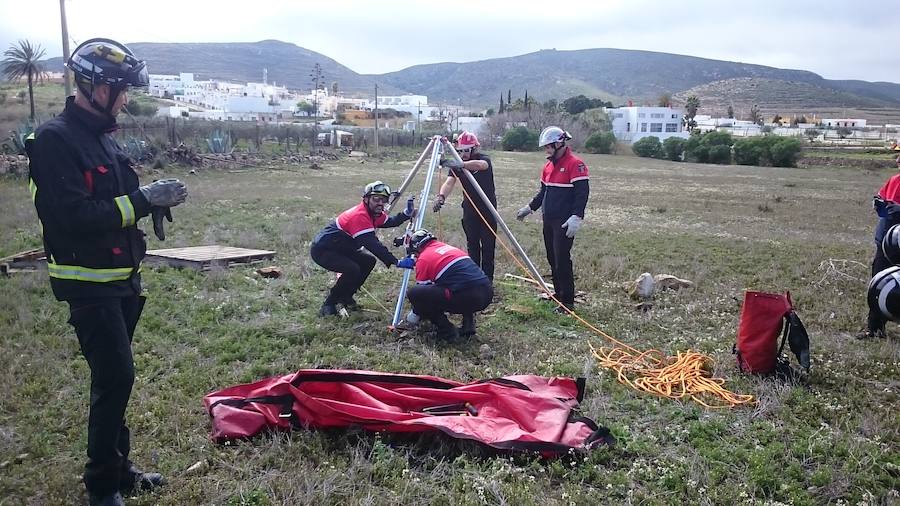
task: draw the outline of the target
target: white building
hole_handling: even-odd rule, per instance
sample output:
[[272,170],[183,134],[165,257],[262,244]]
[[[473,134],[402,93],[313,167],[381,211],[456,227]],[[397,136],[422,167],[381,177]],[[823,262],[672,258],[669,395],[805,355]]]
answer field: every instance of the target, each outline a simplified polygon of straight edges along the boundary
[[612,124],[612,131],[618,140],[628,143],[632,143],[644,137],[655,136],[662,141],[670,137],[688,138],[688,132],[684,131],[682,126],[683,114],[681,110],[665,107],[621,107],[605,109]]
[[830,127],[834,128],[838,127],[857,128],[866,128],[867,119],[848,119],[844,118],[838,119],[830,119],[822,118],[821,123],[826,127]]
[[183,95],[186,87],[190,88],[194,86],[194,77],[193,73],[181,73],[178,75],[172,75],[150,74],[148,92],[152,96],[161,97],[168,96]]

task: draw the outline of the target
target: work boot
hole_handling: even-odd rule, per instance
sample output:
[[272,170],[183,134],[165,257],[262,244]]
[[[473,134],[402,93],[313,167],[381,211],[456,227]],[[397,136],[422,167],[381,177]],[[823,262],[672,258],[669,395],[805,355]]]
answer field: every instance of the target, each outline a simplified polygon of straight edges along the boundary
[[459,336],[459,332],[456,326],[453,325],[449,320],[446,315],[441,315],[434,323],[436,327],[436,339],[439,340],[451,341],[456,340]]
[[885,332],[883,328],[873,330],[871,329],[865,329],[856,334],[855,338],[862,340],[877,338],[885,338],[886,336]]
[[465,337],[469,337],[475,335],[476,331],[475,316],[473,313],[463,314],[462,326],[459,329],[460,336]]
[[336,305],[331,303],[323,303],[319,311],[319,316],[325,317],[328,316],[333,316],[338,314],[338,311]]
[[161,474],[153,472],[145,472],[138,469],[132,464],[122,472],[120,482],[119,490],[127,494],[138,492],[149,491],[160,486],[164,485],[166,481]]
[[351,311],[355,311],[359,309],[359,305],[355,299],[351,295],[343,300],[343,305],[346,310]]
[[569,311],[566,310],[567,307],[570,311],[574,312],[574,308],[575,306],[574,302],[568,302],[570,303],[563,302],[563,306],[556,305],[558,306],[553,310],[557,313],[569,315]]
[[89,494],[89,506],[126,506],[122,496],[119,492],[116,492],[111,494],[103,496],[93,495],[95,494]]

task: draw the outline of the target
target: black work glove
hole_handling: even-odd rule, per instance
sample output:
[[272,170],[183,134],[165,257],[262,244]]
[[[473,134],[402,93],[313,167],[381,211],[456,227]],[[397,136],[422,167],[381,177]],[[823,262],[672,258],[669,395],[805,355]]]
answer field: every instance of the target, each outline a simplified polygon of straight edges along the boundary
[[154,233],[159,240],[165,240],[165,234],[163,217],[171,223],[173,220],[170,207],[154,206],[151,209],[151,213],[153,224]]

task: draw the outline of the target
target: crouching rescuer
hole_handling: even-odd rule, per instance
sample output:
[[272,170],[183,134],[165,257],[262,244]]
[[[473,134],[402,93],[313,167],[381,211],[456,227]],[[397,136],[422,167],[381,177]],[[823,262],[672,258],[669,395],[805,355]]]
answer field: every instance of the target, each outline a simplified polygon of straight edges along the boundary
[[[451,340],[461,335],[470,336],[476,333],[475,313],[485,309],[491,302],[493,295],[492,283],[488,277],[464,251],[439,241],[427,230],[420,229],[414,232],[409,242],[408,253],[415,256],[415,275],[417,284],[408,290],[407,295],[412,307],[412,315],[407,315],[407,321],[412,323],[421,318],[426,318],[436,326],[436,339]],[[462,326],[458,329],[448,320],[447,313],[463,315]]]
[[140,266],[146,251],[145,234],[136,226],[138,220],[159,209],[167,210],[184,202],[188,193],[183,183],[173,178],[141,186],[130,161],[111,134],[117,129],[116,117],[128,101],[128,88],[149,86],[147,67],[126,46],[108,39],[90,39],[76,48],[66,65],[74,74],[77,90],[73,97],[68,97],[63,113],[41,125],[25,143],[30,161],[29,173],[32,196],[41,225],[51,287],[56,299],[69,303],[71,323],[91,372],[87,446],[88,459],[83,476],[91,505],[124,505],[121,493],[153,488],[163,483],[162,475],[139,471],[130,461],[130,432],[124,419],[135,376],[131,342],[143,308]]
[[329,316],[338,314],[337,304],[342,304],[347,310],[355,310],[358,306],[353,296],[365,282],[376,264],[376,258],[389,267],[412,268],[412,258],[397,259],[376,237],[376,230],[380,228],[392,228],[401,225],[416,214],[413,197],[408,200],[404,210],[389,218],[384,210],[391,196],[391,187],[380,181],[375,181],[365,186],[360,204],[343,212],[321,230],[314,239],[310,250],[311,258],[320,266],[330,271],[341,274],[323,303],[319,312],[320,316]]

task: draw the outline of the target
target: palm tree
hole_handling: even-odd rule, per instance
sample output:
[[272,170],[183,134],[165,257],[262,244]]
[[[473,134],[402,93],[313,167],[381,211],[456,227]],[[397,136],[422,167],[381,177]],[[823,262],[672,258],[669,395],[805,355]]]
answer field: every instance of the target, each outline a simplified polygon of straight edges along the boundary
[[11,45],[4,53],[5,58],[0,64],[6,77],[11,81],[19,81],[23,76],[27,78],[30,106],[30,118],[34,122],[35,114],[33,91],[33,85],[35,77],[42,82],[45,71],[39,61],[45,55],[45,51],[39,44],[33,45],[29,40],[19,40],[17,44]]

